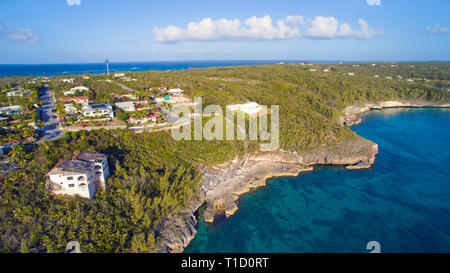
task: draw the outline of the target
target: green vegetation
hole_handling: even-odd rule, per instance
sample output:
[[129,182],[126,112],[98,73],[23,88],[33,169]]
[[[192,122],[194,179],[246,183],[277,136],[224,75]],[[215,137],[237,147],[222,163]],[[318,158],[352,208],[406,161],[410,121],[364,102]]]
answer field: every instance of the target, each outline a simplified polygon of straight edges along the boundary
[[[125,130],[66,133],[62,138],[52,142],[47,141],[28,152],[17,149],[10,155],[23,167],[0,177],[0,248],[2,252],[25,252],[35,249],[42,252],[63,252],[67,241],[78,240],[84,252],[145,252],[153,250],[158,239],[158,233],[155,228],[162,219],[183,208],[198,189],[200,178],[199,167],[215,165],[257,150],[257,141],[174,141],[168,132],[142,133],[138,134]],[[311,67],[326,69],[331,65],[317,65],[286,64],[280,65],[240,66],[162,72],[158,71],[126,73],[128,77],[137,78],[136,82],[123,82],[136,90],[161,85],[180,86],[188,97],[203,96],[204,105],[213,104],[224,105],[252,101],[265,105],[279,105],[281,148],[287,150],[309,150],[319,147],[323,149],[337,143],[348,142],[357,135],[339,123],[338,118],[346,107],[353,104],[385,100],[432,101],[438,103],[450,103],[450,93],[436,88],[427,82],[410,83],[403,80],[372,77],[371,64],[360,64],[359,68],[366,66],[367,72],[355,71],[356,76],[348,76],[353,64],[333,65],[331,72],[309,71]],[[97,151],[108,155],[112,175],[107,181],[107,190],[99,193],[93,201],[75,197],[55,196],[48,193],[44,185],[46,173],[62,159],[69,159],[79,151]],[[93,89],[99,102],[108,102],[110,84],[94,84],[104,74],[90,78],[84,85]],[[438,64],[439,73],[429,75],[435,81],[449,81],[448,64]],[[410,64],[398,64],[396,73],[408,73]],[[428,77],[426,72],[417,72],[417,77]]]

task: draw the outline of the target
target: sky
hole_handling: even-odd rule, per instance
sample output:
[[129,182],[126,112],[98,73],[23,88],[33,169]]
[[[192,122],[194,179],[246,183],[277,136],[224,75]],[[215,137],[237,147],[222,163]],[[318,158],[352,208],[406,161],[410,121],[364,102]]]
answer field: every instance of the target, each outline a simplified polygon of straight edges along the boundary
[[0,0],[0,64],[31,64],[103,62],[107,57],[112,62],[125,62],[181,60],[313,60],[356,61],[403,61],[450,60],[450,0],[316,0],[312,1],[294,0],[231,0],[223,1],[201,0],[167,0],[163,1],[133,0]]

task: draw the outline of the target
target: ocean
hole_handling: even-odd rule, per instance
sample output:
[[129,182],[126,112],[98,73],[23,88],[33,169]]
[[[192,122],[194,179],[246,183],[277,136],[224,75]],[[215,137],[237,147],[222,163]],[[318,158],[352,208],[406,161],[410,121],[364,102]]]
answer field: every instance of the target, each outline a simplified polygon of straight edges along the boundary
[[[283,62],[302,62],[290,60],[288,61],[278,60],[210,60],[206,61],[171,61],[149,62],[137,62],[111,63],[109,64],[110,72],[140,71],[159,70],[165,71],[168,70],[182,70],[192,68],[201,68],[219,66],[246,65],[273,64]],[[81,74],[85,73],[94,74],[99,74],[106,73],[106,63],[80,63],[76,64],[0,64],[0,77],[9,76],[51,76],[58,75]],[[337,61],[310,61],[308,62],[323,63],[337,63]]]
[[381,247],[381,252],[450,252],[450,109],[422,108],[424,109],[390,109],[379,111],[371,111],[363,116],[363,123],[352,127],[359,135],[379,143],[379,153],[375,163],[371,169],[350,171],[342,167],[330,166],[316,166],[313,172],[301,174],[297,177],[290,177],[270,179],[267,185],[239,198],[239,210],[231,217],[208,225],[201,219],[196,237],[185,251],[186,253],[201,252],[304,252],[308,253],[323,252],[340,252],[363,253],[370,252],[366,248],[368,242],[377,241]]

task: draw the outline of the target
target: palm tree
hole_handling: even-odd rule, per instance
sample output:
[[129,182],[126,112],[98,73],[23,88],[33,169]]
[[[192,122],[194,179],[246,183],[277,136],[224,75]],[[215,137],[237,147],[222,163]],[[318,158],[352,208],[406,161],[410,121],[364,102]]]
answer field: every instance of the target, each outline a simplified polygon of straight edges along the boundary
[[24,157],[25,153],[23,147],[24,146],[16,145],[14,146],[12,146],[11,150],[8,154],[14,162],[20,162]]

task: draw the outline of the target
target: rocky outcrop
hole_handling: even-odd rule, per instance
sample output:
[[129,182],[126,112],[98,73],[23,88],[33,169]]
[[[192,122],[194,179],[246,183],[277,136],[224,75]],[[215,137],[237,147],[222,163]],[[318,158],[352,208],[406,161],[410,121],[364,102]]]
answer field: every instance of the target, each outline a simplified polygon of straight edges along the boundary
[[334,146],[302,153],[281,151],[248,155],[243,159],[236,158],[232,161],[218,166],[207,168],[202,168],[203,178],[200,184],[201,189],[189,203],[187,208],[163,220],[156,229],[158,247],[156,252],[166,252],[178,253],[184,250],[195,236],[198,219],[196,213],[200,206],[205,205],[203,216],[206,222],[213,222],[217,215],[229,217],[238,210],[238,202],[239,196],[252,190],[266,185],[267,179],[274,177],[287,176],[297,176],[300,172],[313,171],[313,165],[319,164],[350,165],[354,169],[371,166],[374,162],[378,149],[377,144],[359,137],[355,137],[338,143]]
[[204,193],[202,190],[198,190],[197,192],[188,204],[186,208],[164,219],[156,228],[155,232],[157,239],[157,248],[155,252],[162,253],[181,253],[189,244],[194,237],[197,231],[198,219],[196,213],[200,207],[204,202]]
[[313,171],[312,165],[321,164],[344,165],[351,165],[355,168],[369,167],[374,163],[376,154],[378,153],[378,145],[368,140],[358,137],[340,142],[334,146],[316,150],[309,152],[303,152],[299,154],[282,151],[271,153],[264,153],[248,156],[241,161],[237,157],[233,162],[203,171],[204,177],[201,183],[201,187],[205,193],[206,208],[204,214],[204,218],[206,222],[213,222],[216,215],[224,215],[228,217],[232,215],[237,211],[238,207],[237,201],[239,196],[250,191],[255,188],[265,186],[268,178],[283,176],[297,176],[300,172]]
[[399,108],[408,107],[412,108],[417,107],[427,107],[446,108],[450,107],[450,104],[438,104],[430,102],[410,101],[383,101],[385,102],[373,103],[368,103],[363,105],[355,106],[350,106],[345,109],[344,114],[340,119],[341,124],[345,125],[345,126],[349,127],[356,124],[361,123],[362,119],[358,116],[361,114],[367,112],[371,110],[378,110],[386,108]]
[[[200,184],[201,190],[189,204],[187,208],[165,219],[157,226],[158,247],[157,252],[182,252],[195,236],[198,219],[197,211],[201,205],[205,205],[203,216],[206,222],[213,222],[217,215],[232,216],[238,209],[238,200],[239,196],[252,190],[265,185],[268,178],[280,176],[297,176],[300,172],[313,171],[313,165],[320,164],[343,165],[348,169],[352,170],[369,168],[374,162],[378,151],[378,145],[372,141],[359,137],[355,137],[341,141],[335,145],[316,149],[312,151],[291,152],[281,151],[249,155],[242,159],[236,158],[231,162],[210,168],[202,168],[203,178]],[[450,104],[438,105],[427,103],[391,101],[348,107],[344,112],[344,116],[339,120],[343,125],[348,126],[361,122],[360,114],[375,109],[402,107],[450,107]]]

